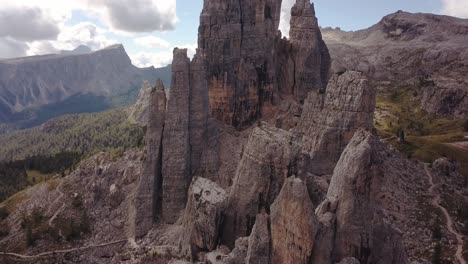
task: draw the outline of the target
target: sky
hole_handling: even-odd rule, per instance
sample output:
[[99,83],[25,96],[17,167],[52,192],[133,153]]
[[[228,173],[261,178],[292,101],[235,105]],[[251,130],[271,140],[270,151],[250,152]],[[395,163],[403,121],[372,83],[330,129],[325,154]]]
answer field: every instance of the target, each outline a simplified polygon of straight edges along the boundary
[[[86,45],[95,51],[122,42],[134,65],[141,67],[155,66],[160,67],[171,63],[173,47],[187,48],[190,55],[194,53],[196,48],[199,17],[203,4],[203,0],[0,0],[0,59],[56,53],[62,50],[71,50],[80,45]],[[383,16],[398,11],[433,13],[468,18],[468,0],[315,0],[316,14],[322,27],[339,27],[344,30],[357,30],[367,28],[378,22]],[[280,30],[287,36],[289,9],[296,0],[283,0]]]

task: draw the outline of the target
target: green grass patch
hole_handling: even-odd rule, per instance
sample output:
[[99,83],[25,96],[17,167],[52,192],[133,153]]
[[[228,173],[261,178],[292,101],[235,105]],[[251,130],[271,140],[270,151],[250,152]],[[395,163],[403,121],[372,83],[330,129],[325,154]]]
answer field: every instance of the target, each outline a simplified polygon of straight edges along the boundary
[[428,113],[421,109],[420,104],[420,100],[418,95],[419,91],[417,87],[405,87],[401,88],[394,88],[390,94],[381,95],[377,95],[376,110],[375,125],[379,132],[383,136],[395,136],[401,130],[405,131],[407,135],[420,136],[435,135],[460,132],[464,132],[463,131],[466,120],[454,118],[443,117]]
[[468,134],[465,130],[466,120],[454,118],[439,116],[425,112],[420,106],[419,91],[417,87],[405,87],[401,88],[395,88],[388,94],[377,96],[375,125],[381,138],[397,137],[399,131],[404,131],[406,135],[406,143],[400,144],[397,139],[390,141],[394,146],[409,157],[413,158],[426,162],[432,162],[438,158],[445,157],[457,160],[461,166],[461,173],[468,178],[468,151],[458,148],[447,143],[463,141]]
[[46,174],[36,170],[28,170],[27,173],[27,179],[29,184],[34,185],[48,180],[55,175],[53,174]]
[[21,203],[28,198],[26,191],[21,191],[8,198],[8,199],[1,203],[2,206],[5,206],[6,210],[10,213],[15,211],[20,203]]

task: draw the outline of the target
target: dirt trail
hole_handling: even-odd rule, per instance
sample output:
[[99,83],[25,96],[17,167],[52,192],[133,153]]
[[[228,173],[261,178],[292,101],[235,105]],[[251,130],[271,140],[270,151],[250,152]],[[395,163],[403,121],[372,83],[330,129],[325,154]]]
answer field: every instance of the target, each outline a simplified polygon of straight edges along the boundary
[[[55,220],[58,215],[65,207],[66,203],[64,201],[60,207],[49,220],[48,224],[50,225],[48,226],[52,226],[52,222]],[[59,201],[63,198],[64,194],[60,189],[63,183],[63,180],[56,189],[59,194],[59,195],[53,203],[52,203],[53,205]]]
[[464,151],[468,151],[468,141],[462,141],[460,142],[446,143],[446,144],[459,149]]
[[429,189],[430,194],[433,196],[432,203],[435,207],[439,208],[443,213],[446,219],[446,226],[450,233],[451,233],[456,237],[457,243],[457,248],[456,252],[455,257],[460,264],[467,264],[463,256],[463,240],[464,236],[459,233],[454,226],[453,220],[449,214],[447,209],[441,205],[441,196],[435,190],[436,186],[434,183],[432,174],[427,164],[425,164],[425,170],[427,175],[429,179],[429,182],[431,186]]
[[84,247],[73,248],[64,250],[58,250],[45,252],[35,255],[25,255],[13,253],[5,252],[0,252],[0,256],[6,256],[24,259],[33,259],[41,257],[45,257],[49,255],[59,254],[63,254],[73,252],[85,250],[102,247],[108,246],[125,242],[125,243],[129,240],[127,239],[121,239],[123,240],[119,240],[111,242],[96,245],[92,245]]

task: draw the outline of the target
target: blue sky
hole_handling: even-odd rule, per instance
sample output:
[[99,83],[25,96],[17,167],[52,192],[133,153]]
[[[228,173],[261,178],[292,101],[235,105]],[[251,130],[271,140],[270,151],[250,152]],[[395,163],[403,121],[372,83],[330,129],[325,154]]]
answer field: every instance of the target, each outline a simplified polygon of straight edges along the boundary
[[[6,58],[53,53],[76,48],[79,45],[86,45],[95,50],[122,42],[134,64],[141,67],[154,66],[158,67],[171,63],[173,47],[187,48],[192,55],[196,48],[199,17],[204,0],[38,0],[21,1],[15,0],[0,0],[0,58]],[[325,27],[339,27],[345,30],[357,30],[369,27],[378,22],[383,16],[401,10],[412,12],[436,13],[468,18],[468,0],[315,0],[315,6],[320,26]],[[283,0],[283,7],[289,7],[296,0]],[[289,13],[289,9],[283,8],[283,14]],[[14,16],[15,20],[1,19]]]

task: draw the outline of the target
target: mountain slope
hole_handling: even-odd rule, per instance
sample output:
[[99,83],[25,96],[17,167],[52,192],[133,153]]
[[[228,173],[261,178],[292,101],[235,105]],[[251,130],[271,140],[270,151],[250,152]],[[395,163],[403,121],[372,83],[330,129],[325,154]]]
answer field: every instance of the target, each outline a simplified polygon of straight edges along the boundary
[[[158,77],[169,83],[170,67],[160,69],[150,68],[140,69],[132,65],[131,61],[122,45],[115,45],[98,51],[89,53],[75,54],[48,55],[4,60],[0,61],[0,123],[4,123],[22,120],[46,119],[38,121],[22,123],[22,128],[35,125],[51,117],[67,113],[89,112],[90,105],[99,105],[98,111],[113,107],[126,105],[134,100],[144,80],[149,80],[154,83]],[[82,108],[69,111],[60,108],[61,112],[55,113],[54,109],[46,109],[48,118],[37,116],[42,107],[58,104],[70,99],[67,105],[75,101]]]
[[346,69],[362,71],[384,92],[391,91],[395,88],[410,87],[414,90],[415,101],[420,103],[421,108],[427,112],[445,116],[468,117],[468,78],[466,74],[468,68],[468,20],[445,16],[429,14],[413,14],[400,11],[385,17],[377,24],[367,29],[353,32],[347,32],[336,29],[324,28],[322,32],[333,59],[332,69],[336,72],[340,72]]
[[90,114],[67,115],[49,121],[40,126],[28,129],[16,131],[0,136],[0,143],[2,147],[0,150],[0,160],[17,160],[36,155],[52,155],[66,151],[76,152],[84,155],[101,150],[124,149],[135,147],[142,143],[143,137],[143,130],[139,125],[131,124],[128,120],[128,115],[126,109],[114,109],[105,112]]

